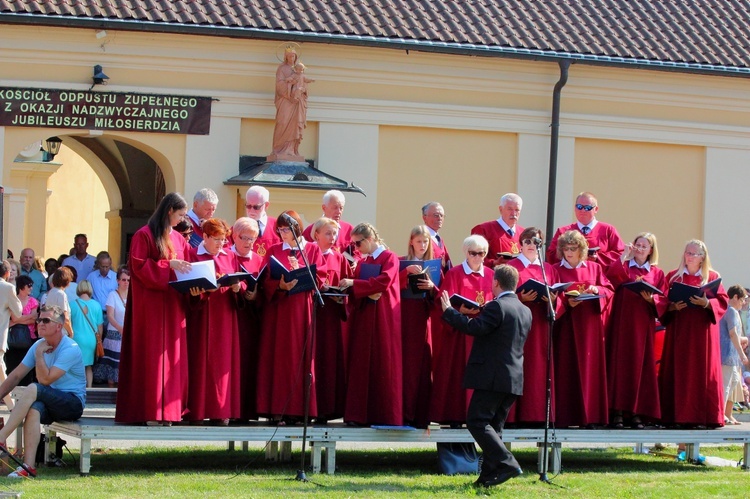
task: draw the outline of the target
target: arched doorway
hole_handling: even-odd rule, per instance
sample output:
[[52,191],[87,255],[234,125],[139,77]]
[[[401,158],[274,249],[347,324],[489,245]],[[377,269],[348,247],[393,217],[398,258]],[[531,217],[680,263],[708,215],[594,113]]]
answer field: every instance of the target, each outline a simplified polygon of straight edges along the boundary
[[[5,246],[17,251],[26,246],[34,248],[38,254],[55,257],[59,255],[58,251],[67,252],[76,233],[94,230],[92,220],[106,227],[106,235],[98,240],[107,242],[89,246],[89,253],[94,254],[101,250],[108,250],[116,263],[126,263],[131,235],[145,223],[166,190],[168,183],[174,183],[172,165],[154,147],[125,136],[91,133],[84,135],[71,135],[57,134],[63,142],[60,154],[52,161],[17,156],[8,164],[8,154],[23,150],[28,144],[23,137],[33,136],[29,129],[5,129],[5,172],[3,177],[6,188],[5,203]],[[84,177],[94,177],[100,188],[92,188],[92,182],[71,178],[67,171],[85,171]],[[60,220],[64,220],[67,234],[61,236],[55,229]],[[51,134],[47,131],[36,128],[36,135],[44,137]],[[66,198],[63,208],[55,202],[56,196]],[[77,170],[67,168],[66,163],[79,163]]]

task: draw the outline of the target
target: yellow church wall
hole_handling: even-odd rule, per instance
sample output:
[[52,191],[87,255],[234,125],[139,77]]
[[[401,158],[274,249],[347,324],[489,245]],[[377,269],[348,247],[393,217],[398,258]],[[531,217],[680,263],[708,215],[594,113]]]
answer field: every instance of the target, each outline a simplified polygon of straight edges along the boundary
[[666,271],[678,265],[686,241],[693,238],[702,239],[705,167],[704,163],[705,153],[702,147],[675,146],[645,143],[601,140],[577,139],[575,147],[575,171],[574,180],[575,192],[589,191],[596,195],[600,207],[597,219],[614,225],[625,242],[632,241],[638,233],[646,231],[655,234],[658,242],[660,267]]
[[[46,257],[57,257],[61,254],[67,254],[73,245],[74,234],[86,233],[89,244],[88,252],[93,255],[102,250],[109,250],[109,221],[104,217],[109,208],[107,197],[102,183],[91,168],[83,159],[68,148],[63,146],[60,153],[55,160],[63,164],[58,171],[50,176],[48,183],[50,194],[47,204],[46,229],[46,242],[43,252],[36,248],[37,255],[42,254]],[[114,265],[120,264],[117,255],[113,254]]]
[[378,182],[377,228],[389,246],[398,254],[405,254],[410,228],[423,223],[420,208],[429,201],[439,201],[444,206],[446,217],[442,233],[455,262],[462,261],[461,244],[474,225],[498,217],[498,201],[503,194],[516,189],[516,138],[514,134],[384,126],[380,130]]

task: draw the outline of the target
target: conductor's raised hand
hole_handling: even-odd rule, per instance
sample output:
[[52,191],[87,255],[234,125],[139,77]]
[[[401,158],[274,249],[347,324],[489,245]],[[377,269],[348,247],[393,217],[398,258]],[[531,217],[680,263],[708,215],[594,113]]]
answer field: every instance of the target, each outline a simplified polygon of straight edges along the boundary
[[441,307],[443,311],[447,310],[448,308],[452,308],[452,306],[450,302],[450,298],[448,292],[444,290],[440,295],[440,301]]

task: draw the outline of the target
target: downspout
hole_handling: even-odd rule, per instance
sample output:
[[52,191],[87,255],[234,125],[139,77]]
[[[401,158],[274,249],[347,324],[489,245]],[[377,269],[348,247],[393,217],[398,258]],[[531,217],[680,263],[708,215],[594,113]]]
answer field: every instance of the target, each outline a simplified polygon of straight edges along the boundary
[[562,88],[566,85],[568,78],[568,72],[571,62],[570,60],[559,60],[560,74],[560,78],[554,87],[553,96],[550,153],[550,157],[548,187],[547,215],[547,220],[545,240],[548,242],[553,238],[556,191],[557,165],[559,142],[559,135],[560,105]]

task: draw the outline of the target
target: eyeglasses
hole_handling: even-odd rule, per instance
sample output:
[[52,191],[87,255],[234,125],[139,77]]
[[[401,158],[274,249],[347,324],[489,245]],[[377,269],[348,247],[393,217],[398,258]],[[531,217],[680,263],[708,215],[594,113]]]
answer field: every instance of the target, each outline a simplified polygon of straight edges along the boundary
[[579,251],[579,247],[577,246],[566,246],[568,247],[564,247],[561,249],[565,252],[566,251]]
[[479,256],[483,257],[488,253],[485,251],[472,251],[470,250],[466,252],[471,256],[475,257]]
[[245,236],[239,236],[238,239],[244,242],[255,242],[257,239],[257,237]]
[[121,278],[120,281],[123,282],[130,282],[130,279],[128,278]]
[[265,203],[261,203],[263,204],[252,205],[254,204],[246,204],[246,209],[251,210],[256,210],[256,211],[260,210],[264,207]]
[[635,248],[633,249],[640,251],[645,251],[651,248],[649,247],[651,246],[636,245],[632,247]]
[[292,229],[288,227],[278,227],[279,234],[280,233],[285,234],[290,233]]
[[591,211],[597,206],[593,205],[590,205],[576,204],[575,207],[578,210]]
[[37,325],[40,324],[45,324],[54,323],[61,324],[61,322],[52,319],[47,317],[43,318],[39,318],[35,321]]
[[351,243],[355,245],[358,249],[359,248],[364,240],[365,239],[361,239],[361,240],[354,241],[356,240],[351,240]]
[[704,256],[703,253],[699,253],[691,252],[686,251],[684,254],[689,257],[699,257]]

